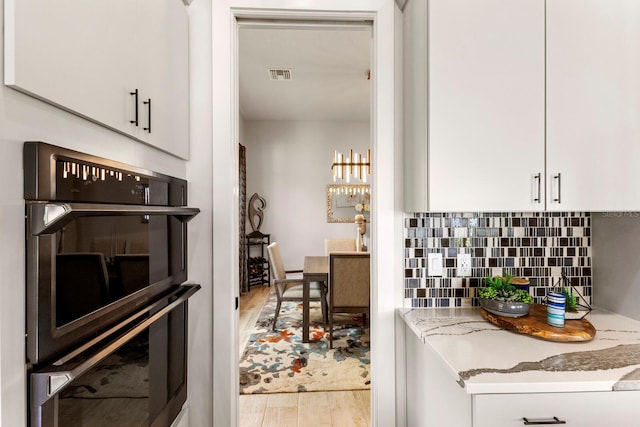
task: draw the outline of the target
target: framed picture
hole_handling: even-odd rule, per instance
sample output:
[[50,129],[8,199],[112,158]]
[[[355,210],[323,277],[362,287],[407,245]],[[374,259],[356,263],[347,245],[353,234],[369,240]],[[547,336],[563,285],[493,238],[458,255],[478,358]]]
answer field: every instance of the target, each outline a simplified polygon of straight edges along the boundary
[[355,215],[362,214],[369,223],[370,220],[370,205],[371,199],[370,190],[370,186],[366,184],[353,185],[345,184],[327,185],[327,223],[351,223],[355,222]]

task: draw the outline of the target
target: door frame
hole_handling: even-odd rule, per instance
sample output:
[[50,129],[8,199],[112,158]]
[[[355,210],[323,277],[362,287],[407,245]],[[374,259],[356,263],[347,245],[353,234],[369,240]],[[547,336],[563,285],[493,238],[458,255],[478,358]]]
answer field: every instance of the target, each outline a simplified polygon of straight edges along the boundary
[[238,369],[238,312],[236,308],[238,293],[238,184],[239,101],[238,94],[238,26],[235,18],[332,20],[367,19],[372,21],[372,71],[373,81],[371,105],[372,194],[371,252],[372,256],[371,311],[371,426],[404,425],[404,367],[402,325],[396,315],[396,308],[402,306],[402,241],[401,180],[399,176],[401,157],[399,123],[401,116],[394,107],[401,104],[396,93],[398,78],[396,50],[399,12],[393,0],[309,0],[302,2],[295,0],[279,0],[276,5],[269,0],[212,0],[213,188],[213,375],[213,426],[236,426],[238,421],[239,374]]

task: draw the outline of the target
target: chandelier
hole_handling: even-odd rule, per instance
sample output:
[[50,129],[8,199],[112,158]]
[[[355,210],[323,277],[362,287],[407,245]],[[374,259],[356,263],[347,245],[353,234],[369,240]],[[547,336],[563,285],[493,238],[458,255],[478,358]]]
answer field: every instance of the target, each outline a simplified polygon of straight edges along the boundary
[[341,153],[334,151],[333,159],[333,163],[331,167],[333,176],[333,180],[335,183],[338,179],[348,183],[353,179],[359,180],[365,183],[367,182],[367,176],[371,174],[370,159],[370,149],[367,150],[367,155],[366,157],[357,153],[353,153],[353,149],[349,149],[349,156],[345,156]]

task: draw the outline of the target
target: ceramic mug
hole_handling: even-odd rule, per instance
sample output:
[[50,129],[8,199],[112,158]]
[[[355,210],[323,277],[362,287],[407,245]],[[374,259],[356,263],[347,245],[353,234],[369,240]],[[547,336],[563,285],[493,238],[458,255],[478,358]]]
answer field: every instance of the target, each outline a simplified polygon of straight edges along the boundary
[[565,322],[565,310],[566,296],[562,293],[561,293],[551,291],[547,293],[547,323],[552,326],[563,327]]

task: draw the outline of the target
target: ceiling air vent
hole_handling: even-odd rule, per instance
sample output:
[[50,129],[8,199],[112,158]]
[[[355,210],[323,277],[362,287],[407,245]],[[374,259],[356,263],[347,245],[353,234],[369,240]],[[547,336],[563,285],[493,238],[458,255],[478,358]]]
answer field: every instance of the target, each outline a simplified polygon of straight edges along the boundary
[[292,73],[291,69],[269,69],[268,72],[269,72],[270,80],[278,81],[279,80],[292,80]]

